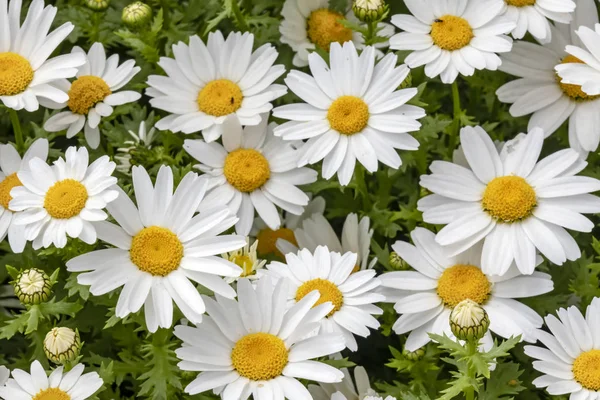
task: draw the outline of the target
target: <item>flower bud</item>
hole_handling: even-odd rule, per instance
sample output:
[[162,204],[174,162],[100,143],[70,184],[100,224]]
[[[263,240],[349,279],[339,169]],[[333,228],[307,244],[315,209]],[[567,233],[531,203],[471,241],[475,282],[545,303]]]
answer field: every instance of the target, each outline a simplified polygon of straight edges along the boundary
[[140,1],[135,2],[130,4],[123,9],[122,18],[123,23],[130,28],[135,29],[139,28],[149,23],[152,17],[152,10],[150,6]]
[[411,71],[409,71],[407,76],[406,77],[402,82],[399,87],[399,89],[403,89],[408,88],[412,86],[412,75]]
[[404,357],[411,361],[417,361],[421,359],[422,359],[425,354],[425,350],[422,348],[420,348],[412,352],[407,350],[408,349],[404,349],[403,352]]
[[388,5],[382,0],[355,0],[353,4],[353,11],[355,15],[360,21],[365,22],[370,22],[379,21],[383,19],[388,9]]
[[485,310],[478,304],[471,300],[467,299],[460,302],[452,311],[450,317],[450,324],[453,334],[460,340],[466,340],[479,341],[485,334],[489,328],[490,320]]
[[13,283],[16,295],[23,304],[33,305],[42,303],[47,301],[51,293],[51,288],[52,284],[47,274],[38,269],[33,268],[21,272]]
[[84,3],[89,9],[96,11],[103,11],[107,9],[108,8],[110,4],[110,0],[85,0]]
[[48,359],[57,364],[63,364],[70,361],[74,361],[78,357],[81,347],[81,343],[79,334],[77,330],[73,330],[65,327],[56,327],[49,331],[44,340],[44,351]]
[[410,268],[408,264],[395,252],[391,252],[389,256],[389,262],[392,267],[396,270],[403,270],[401,271],[409,270]]

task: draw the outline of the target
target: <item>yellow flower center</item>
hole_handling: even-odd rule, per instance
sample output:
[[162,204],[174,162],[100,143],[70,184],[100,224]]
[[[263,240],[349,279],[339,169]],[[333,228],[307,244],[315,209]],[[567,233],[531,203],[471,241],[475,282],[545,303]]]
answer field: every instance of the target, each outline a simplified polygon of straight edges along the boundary
[[22,186],[22,184],[18,177],[16,173],[6,176],[4,180],[0,184],[0,204],[4,209],[9,210],[9,204],[13,197],[9,194],[14,187]]
[[536,0],[505,0],[507,5],[518,7],[531,6],[535,4],[536,2]]
[[[562,82],[562,78],[556,74],[556,77],[559,85],[564,94],[573,99],[577,101],[587,101],[594,100],[600,97],[599,95],[590,96],[583,91],[580,85],[571,84],[567,84]],[[574,63],[578,63],[583,64],[585,63],[576,57],[571,55],[568,55],[562,60],[561,64]]]
[[231,114],[237,111],[241,106],[243,98],[243,94],[238,85],[231,81],[226,79],[220,79],[209,82],[200,92],[198,96],[197,101],[200,110],[206,114],[219,117]]
[[261,229],[257,235],[258,245],[257,250],[259,255],[263,257],[270,254],[274,254],[282,258],[285,256],[277,249],[276,245],[277,239],[282,239],[294,244],[297,248],[298,244],[293,231],[287,228],[281,228],[277,230],[272,230],[268,228]]
[[340,310],[343,304],[343,295],[336,285],[327,280],[319,278],[307,281],[300,286],[297,290],[295,300],[299,301],[314,290],[318,290],[320,294],[320,299],[312,306],[315,307],[326,302],[331,302],[334,306],[333,310],[327,315],[330,316]]
[[68,93],[69,98],[67,105],[72,112],[77,114],[86,115],[95,105],[103,100],[112,93],[109,86],[103,79],[96,76],[82,76],[73,82]]
[[352,273],[354,273],[359,272],[361,269],[360,265],[356,264],[352,271]]
[[48,388],[37,393],[31,400],[71,400],[70,395],[58,388]]
[[336,42],[341,44],[352,40],[352,30],[342,25],[339,21],[347,19],[343,15],[326,8],[313,11],[307,19],[307,34],[310,41],[326,51],[329,51],[331,43]]
[[460,17],[451,15],[446,15],[439,18],[432,24],[431,37],[435,44],[442,49],[452,51],[460,49],[468,45],[474,37],[473,31],[468,21]]
[[234,263],[240,267],[243,271],[240,277],[246,277],[254,274],[255,272],[253,269],[254,262],[252,260],[248,255],[236,255],[229,260]]
[[44,207],[51,217],[57,219],[68,219],[79,214],[86,204],[88,197],[88,193],[86,187],[78,181],[73,179],[66,179],[57,182],[49,188],[45,196],[44,203]]
[[12,96],[24,92],[32,81],[34,76],[34,72],[28,60],[20,55],[12,52],[0,53],[0,96]]
[[367,125],[370,115],[368,105],[360,98],[353,96],[341,96],[334,101],[329,108],[327,118],[329,121],[331,128],[344,135],[352,135],[361,132]]
[[155,276],[166,276],[170,273],[178,268],[183,255],[183,245],[176,235],[168,229],[156,226],[151,226],[143,229],[133,237],[130,250],[130,260],[142,271],[147,272]]
[[438,280],[437,293],[447,307],[454,307],[464,300],[469,299],[481,305],[487,301],[491,292],[491,285],[488,279],[478,267],[471,265],[467,265],[457,264],[445,270],[442,275]]
[[494,218],[499,221],[508,223],[518,221],[529,217],[537,204],[536,194],[534,189],[530,186],[524,178],[516,176],[504,176],[495,178],[489,182],[485,190],[482,201],[483,210],[487,212]]
[[288,351],[283,340],[276,336],[268,333],[251,333],[241,338],[235,345],[232,351],[231,356],[232,364],[235,370],[242,376],[254,381],[264,381],[273,379],[281,375],[288,362]]
[[228,154],[225,161],[224,170],[224,174],[228,182],[234,187],[241,192],[250,193],[264,185],[270,177],[270,167],[266,158],[259,152],[253,149],[238,149]]
[[600,391],[600,350],[594,349],[580,354],[575,360],[572,368],[575,380],[585,388],[592,391]]

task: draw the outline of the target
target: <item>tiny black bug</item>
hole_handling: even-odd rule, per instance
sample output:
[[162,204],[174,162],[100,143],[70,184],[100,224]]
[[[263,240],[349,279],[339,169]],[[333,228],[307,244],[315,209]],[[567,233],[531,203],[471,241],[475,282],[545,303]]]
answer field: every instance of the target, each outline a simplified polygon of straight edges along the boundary
[[445,22],[443,20],[439,19],[435,19],[436,24],[437,23],[440,23]]

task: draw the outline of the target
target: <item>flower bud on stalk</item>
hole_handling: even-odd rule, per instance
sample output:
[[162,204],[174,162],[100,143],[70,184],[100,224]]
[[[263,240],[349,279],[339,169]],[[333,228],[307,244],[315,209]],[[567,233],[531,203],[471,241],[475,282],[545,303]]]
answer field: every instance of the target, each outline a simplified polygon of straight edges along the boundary
[[366,23],[370,22],[379,21],[383,19],[388,9],[388,5],[382,0],[355,0],[353,4],[353,11],[356,17],[361,21]]
[[110,4],[110,0],[85,0],[84,3],[89,9],[96,11],[103,11],[107,9],[108,8]]
[[57,364],[63,364],[75,360],[78,356],[81,349],[81,345],[80,336],[77,330],[73,330],[65,327],[56,327],[49,331],[44,340],[44,352],[49,360]]
[[21,272],[13,283],[16,295],[23,304],[30,305],[40,304],[47,301],[50,296],[52,284],[47,274],[40,270],[35,268],[32,268]]
[[425,350],[422,348],[420,348],[416,350],[412,352],[411,352],[405,349],[403,350],[403,354],[408,360],[413,361],[417,361],[421,359],[422,359],[425,354]]
[[489,328],[490,320],[485,310],[478,304],[471,300],[467,299],[460,302],[452,311],[450,317],[450,324],[452,332],[459,340],[472,341],[479,341],[485,334]]
[[406,270],[410,269],[410,268],[406,262],[395,252],[391,252],[389,256],[389,262],[392,267],[396,270]]
[[130,4],[123,9],[122,18],[123,23],[132,29],[137,29],[145,25],[149,24],[152,17],[152,8],[148,5],[140,1],[135,2]]

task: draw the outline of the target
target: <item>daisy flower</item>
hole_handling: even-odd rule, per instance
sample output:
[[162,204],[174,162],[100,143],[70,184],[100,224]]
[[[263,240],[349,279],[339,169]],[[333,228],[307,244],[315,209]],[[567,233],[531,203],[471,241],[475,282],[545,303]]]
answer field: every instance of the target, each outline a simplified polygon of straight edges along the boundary
[[184,390],[191,395],[213,389],[224,400],[246,399],[252,394],[255,400],[311,399],[309,392],[298,379],[305,379],[318,382],[340,382],[345,375],[336,368],[312,359],[336,353],[344,348],[344,339],[339,333],[313,333],[319,327],[319,321],[334,307],[330,302],[322,304],[316,291],[309,293],[293,307],[286,309],[287,284],[281,280],[275,287],[270,279],[260,279],[255,289],[246,278],[238,282],[237,302],[217,295],[216,301],[209,297],[204,297],[208,315],[201,324],[194,327],[180,325],[175,327],[174,334],[183,341],[183,347],[176,350],[176,355],[182,360],[177,366],[183,371],[202,371]]
[[[556,131],[564,122],[568,120],[570,147],[585,155],[595,150],[600,142],[600,121],[596,117],[600,112],[600,98],[596,96],[589,96],[582,91],[581,86],[568,84],[561,82],[554,69],[556,65],[580,61],[565,52],[565,45],[572,43],[580,44],[580,40],[574,33],[574,29],[583,25],[593,26],[599,20],[594,0],[579,0],[571,25],[552,27],[553,34],[551,42],[542,46],[533,43],[521,41],[515,43],[512,52],[502,56],[503,63],[500,70],[521,77],[504,85],[496,91],[500,101],[512,104],[510,111],[512,116],[517,117],[532,114],[528,124],[530,130],[536,127],[542,128],[546,136]],[[533,54],[536,62],[531,62]]]
[[595,298],[587,309],[585,316],[574,306],[564,309],[557,310],[558,318],[553,315],[549,315],[544,319],[550,333],[542,330],[537,330],[537,338],[546,348],[535,346],[524,346],[525,354],[537,360],[532,363],[534,369],[544,374],[534,380],[533,384],[539,388],[545,388],[550,395],[570,395],[569,400],[582,400],[597,399],[600,394],[600,299]]
[[11,0],[7,6],[7,0],[0,0],[0,59],[0,99],[6,107],[16,110],[25,109],[30,112],[38,110],[40,103],[44,106],[48,103],[67,101],[68,95],[53,84],[62,79],[72,77],[77,73],[77,68],[85,63],[85,58],[80,54],[61,55],[48,60],[49,57],[74,28],[73,24],[69,22],[65,23],[49,34],[50,29],[57,12],[57,7],[49,5],[44,7],[44,0],[32,0],[22,26],[20,22],[22,0]]
[[276,206],[292,214],[301,215],[309,200],[308,196],[296,186],[315,182],[318,174],[309,168],[301,168],[297,166],[298,152],[291,144],[273,136],[273,125],[268,126],[268,115],[264,115],[260,125],[243,127],[235,116],[228,118],[221,126],[223,130],[223,145],[214,142],[208,143],[202,140],[185,140],[184,149],[194,158],[200,162],[196,167],[209,176],[209,192],[205,201],[202,205],[201,211],[208,211],[214,206],[228,205],[232,213],[240,217],[235,229],[238,234],[246,236],[250,233],[254,219],[255,210],[264,222],[274,231],[281,227],[281,218]]
[[51,108],[60,109],[68,107],[68,111],[61,112],[49,118],[44,125],[45,130],[51,132],[57,132],[67,129],[67,138],[73,137],[83,129],[86,141],[91,148],[96,149],[100,142],[100,131],[99,126],[102,117],[109,117],[113,112],[113,107],[137,101],[141,98],[141,94],[133,91],[117,91],[128,83],[142,69],[135,66],[135,60],[129,60],[118,66],[119,55],[115,54],[107,58],[102,43],[97,42],[92,45],[87,55],[80,47],[73,48],[72,53],[84,54],[87,62],[78,68],[77,79],[71,83],[65,80],[60,85],[68,94],[68,99]]
[[593,30],[586,26],[581,27],[575,32],[583,43],[580,45],[567,45],[566,50],[572,57],[568,63],[557,65],[555,69],[562,80],[563,84],[579,85],[584,93],[591,96],[596,96],[600,95],[600,51],[595,47],[600,37],[600,24],[596,23]]
[[0,387],[0,397],[9,400],[30,400],[53,399],[85,400],[91,397],[103,385],[103,381],[96,372],[91,372],[83,374],[85,367],[83,364],[77,364],[68,373],[63,373],[63,366],[58,367],[48,376],[39,361],[35,360],[31,365],[30,373],[17,369],[12,370],[12,378],[8,380],[5,386]]
[[37,139],[31,145],[22,159],[13,145],[9,144],[0,144],[0,237],[2,241],[7,236],[13,253],[22,253],[26,243],[24,226],[15,224],[14,219],[15,212],[9,208],[9,204],[12,199],[11,190],[15,187],[23,186],[16,173],[29,169],[29,162],[34,158],[38,158],[45,163],[48,153],[48,141],[45,139]]
[[[358,49],[364,48],[364,38],[362,34],[342,25],[340,21],[347,21],[357,24],[361,24],[351,9],[344,15],[329,8],[329,0],[286,0],[281,13],[283,17],[279,30],[281,34],[281,42],[289,45],[294,52],[293,65],[300,68],[308,65],[308,55],[318,47],[328,52],[332,43],[342,44],[348,41],[352,41]],[[377,27],[381,29],[377,36],[388,38],[394,34],[393,26],[380,22]],[[379,49],[388,47],[389,43],[385,41],[376,44],[375,47]],[[378,57],[383,57],[383,53],[377,49]]]
[[134,167],[132,173],[133,186],[137,205],[117,186],[119,197],[106,208],[119,225],[103,221],[95,224],[99,239],[115,247],[91,252],[74,258],[67,262],[67,269],[72,272],[92,271],[78,275],[77,280],[81,285],[90,285],[90,292],[97,297],[123,286],[115,311],[117,317],[123,318],[131,313],[137,313],[144,305],[147,328],[152,333],[160,327],[169,328],[172,323],[174,301],[187,319],[194,323],[199,323],[205,310],[204,303],[192,280],[214,292],[229,298],[235,297],[235,292],[221,277],[238,277],[242,272],[242,268],[220,257],[221,253],[235,250],[244,246],[246,242],[244,237],[232,235],[219,235],[235,224],[236,220],[225,206],[215,207],[210,212],[194,215],[205,194],[207,184],[206,179],[191,172],[185,175],[173,194],[173,173],[169,167],[161,166],[154,187],[144,167]]
[[132,155],[131,153],[139,146],[149,149],[152,149],[152,144],[156,137],[156,130],[153,126],[148,132],[147,130],[145,121],[142,121],[139,126],[137,134],[131,130],[127,131],[133,140],[126,140],[123,144],[129,147],[123,147],[117,148],[117,152],[121,155],[115,155],[114,158],[117,163],[117,171],[127,174],[130,174],[132,165],[131,163]]
[[365,398],[365,396],[375,396],[376,392],[371,389],[367,372],[363,367],[358,366],[354,368],[354,383],[350,374],[346,368],[341,370],[344,374],[344,378],[342,382],[336,383],[321,383],[318,385],[309,385],[308,389],[312,396],[312,400],[360,400]]
[[[414,245],[398,240],[392,247],[395,252],[415,270],[387,272],[380,277],[387,301],[395,303],[394,309],[401,315],[393,326],[394,331],[398,334],[410,333],[404,347],[409,351],[415,351],[430,341],[428,333],[452,335],[449,322],[450,312],[462,301],[468,299],[480,305],[489,315],[491,331],[505,338],[521,335],[524,341],[535,342],[534,330],[542,326],[543,320],[534,310],[514,299],[536,296],[553,291],[553,283],[550,276],[544,273],[535,272],[530,276],[521,276],[514,262],[503,277],[486,275],[480,268],[482,245],[478,244],[464,253],[454,256],[449,256],[446,250],[436,242],[434,233],[424,228],[416,228],[411,234]],[[539,256],[536,265],[542,261]]]
[[503,15],[516,24],[511,33],[515,39],[522,39],[528,31],[533,37],[541,43],[547,43],[551,41],[554,34],[553,27],[548,20],[549,19],[562,24],[567,24],[571,22],[571,13],[575,11],[576,7],[576,2],[572,0],[565,0],[558,2],[550,0],[504,0],[506,4],[505,11]]
[[10,371],[7,367],[3,366],[0,366],[0,387],[4,385],[6,383],[10,376]]
[[536,265],[536,248],[554,264],[561,265],[567,260],[577,260],[581,254],[577,243],[564,228],[590,233],[595,224],[581,214],[600,212],[600,199],[589,193],[600,190],[600,181],[591,177],[575,176],[588,164],[579,159],[579,155],[574,149],[565,149],[550,155],[538,162],[544,139],[543,130],[536,128],[529,132],[503,160],[488,135],[481,127],[465,127],[460,132],[461,143],[470,169],[445,161],[434,161],[431,166],[432,175],[422,175],[420,185],[434,193],[418,202],[418,209],[424,212],[423,219],[426,223],[447,225],[436,235],[436,241],[449,249],[451,257],[468,249],[480,241],[484,241],[481,266],[486,275],[504,275],[514,261],[522,274],[532,274]]
[[249,244],[247,239],[246,245],[241,249],[222,254],[221,257],[237,265],[243,270],[239,277],[227,277],[226,280],[229,284],[242,278],[246,278],[250,280],[254,280],[258,278],[257,271],[263,268],[267,261],[258,259],[257,252],[257,248],[259,244],[258,240],[255,240],[251,247]]
[[357,254],[349,252],[343,254],[332,252],[325,246],[318,246],[314,253],[306,249],[300,250],[297,254],[289,253],[285,255],[286,263],[276,262],[270,262],[263,275],[287,281],[289,286],[288,297],[289,304],[296,304],[312,291],[317,290],[321,296],[317,304],[330,302],[335,306],[320,323],[322,332],[338,332],[343,334],[346,346],[352,351],[356,351],[358,347],[354,335],[365,337],[370,335],[369,328],[378,329],[381,324],[372,316],[382,314],[382,310],[373,304],[385,300],[384,296],[373,291],[382,283],[375,277],[376,273],[373,269],[352,273],[357,263]]
[[65,160],[61,157],[50,166],[40,158],[33,158],[29,163],[29,170],[19,170],[17,176],[22,185],[12,189],[10,193],[12,197],[8,207],[17,212],[14,217],[15,224],[24,226],[25,239],[33,242],[33,249],[46,248],[52,244],[61,249],[67,244],[67,236],[80,239],[89,244],[96,243],[96,230],[92,222],[106,220],[107,214],[102,210],[119,195],[114,189],[118,178],[111,176],[116,166],[106,155],[89,164],[88,150],[84,147],[78,149],[74,146],[68,148],[65,154]]
[[272,83],[286,71],[284,65],[273,65],[278,56],[277,50],[268,43],[253,51],[254,35],[249,33],[232,33],[225,39],[220,31],[209,33],[207,46],[196,36],[190,37],[189,46],[181,42],[172,46],[175,59],[162,57],[158,63],[168,75],[167,77],[154,75],[149,76],[146,94],[151,97],[150,104],[155,108],[171,113],[156,124],[157,129],[175,132],[191,133],[201,131],[205,140],[209,142],[217,140],[224,132],[223,124],[228,116],[236,115],[244,126],[254,126],[261,123],[261,114],[272,110],[271,102],[287,93],[287,87]]
[[453,83],[459,74],[466,76],[472,76],[475,70],[497,70],[502,62],[496,53],[510,52],[512,47],[512,39],[505,35],[515,28],[516,24],[505,17],[499,17],[506,5],[503,0],[451,0],[441,2],[437,0],[406,0],[405,3],[412,15],[404,14],[392,16],[392,23],[404,31],[390,38],[390,48],[396,50],[414,50],[404,60],[411,69],[425,65],[425,74],[432,79],[439,75],[443,83]]
[[422,125],[416,120],[425,116],[424,109],[405,104],[417,94],[417,88],[396,90],[408,75],[409,70],[404,64],[396,68],[397,58],[396,54],[389,54],[379,62],[375,63],[374,47],[366,47],[359,57],[353,42],[347,42],[342,46],[332,42],[330,56],[330,68],[317,52],[309,55],[309,65],[312,76],[299,71],[291,71],[285,80],[289,88],[306,103],[284,105],[275,109],[273,115],[290,121],[275,128],[275,135],[287,140],[309,139],[302,147],[298,165],[314,164],[324,159],[322,174],[325,179],[329,179],[336,173],[341,184],[346,185],[351,181],[357,159],[370,173],[378,170],[378,160],[394,169],[399,168],[402,162],[395,149],[416,150],[419,145],[418,141],[406,132],[417,131]]

